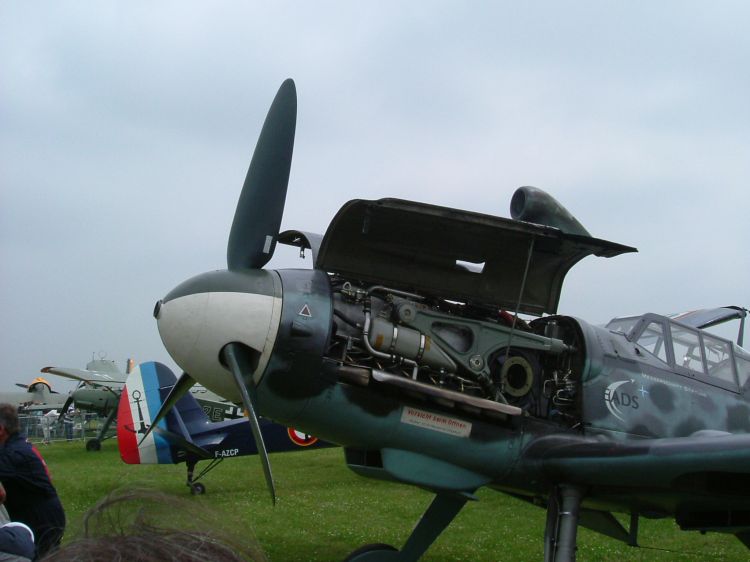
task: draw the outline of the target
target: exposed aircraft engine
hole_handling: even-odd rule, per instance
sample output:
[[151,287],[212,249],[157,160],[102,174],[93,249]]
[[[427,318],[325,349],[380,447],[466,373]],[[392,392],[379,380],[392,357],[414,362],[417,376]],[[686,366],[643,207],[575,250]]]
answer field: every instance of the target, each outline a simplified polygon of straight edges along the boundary
[[[366,287],[333,277],[335,326],[329,358],[338,361],[347,373],[360,373],[351,380],[366,385],[371,379],[396,385],[416,397],[428,385],[434,390],[429,393],[432,401],[451,407],[456,392],[482,400],[469,406],[488,401],[520,408],[528,415],[543,418],[558,417],[572,424],[578,421],[577,391],[583,366],[581,337],[575,321],[565,317],[547,317],[528,323],[506,312],[488,307],[479,307],[380,286]],[[450,391],[442,396],[436,389]],[[457,406],[466,411],[467,404]]]
[[[510,219],[397,199],[350,200],[337,213],[321,241],[296,244],[313,249],[316,270],[328,272],[333,299],[334,326],[328,358],[337,365],[339,377],[354,384],[387,386],[408,397],[471,415],[506,418],[524,415],[572,425],[581,422],[581,382],[586,363],[583,331],[576,319],[542,315],[556,313],[563,281],[572,266],[588,255],[614,256],[634,249],[591,237],[579,221],[551,196],[536,187],[520,187],[512,198]],[[520,320],[519,313],[539,318],[530,323]]]

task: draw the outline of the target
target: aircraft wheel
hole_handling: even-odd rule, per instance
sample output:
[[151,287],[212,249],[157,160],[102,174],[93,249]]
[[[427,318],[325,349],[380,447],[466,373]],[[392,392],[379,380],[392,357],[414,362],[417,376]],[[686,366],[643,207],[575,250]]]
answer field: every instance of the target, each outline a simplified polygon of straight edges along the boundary
[[94,438],[87,441],[86,446],[86,450],[89,451],[99,451],[101,448],[101,444],[99,440]]
[[205,486],[201,483],[195,483],[190,486],[192,495],[201,495],[205,493]]
[[351,553],[345,558],[343,562],[384,562],[398,559],[399,551],[394,547],[390,545],[382,543],[375,543],[362,546]]

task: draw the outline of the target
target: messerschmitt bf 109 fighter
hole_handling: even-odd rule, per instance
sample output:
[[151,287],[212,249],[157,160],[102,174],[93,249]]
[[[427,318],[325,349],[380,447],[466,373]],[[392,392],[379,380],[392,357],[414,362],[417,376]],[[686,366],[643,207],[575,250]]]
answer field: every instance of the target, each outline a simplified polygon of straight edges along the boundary
[[[750,354],[732,341],[713,336],[682,319],[648,314],[602,327],[556,313],[563,279],[571,267],[587,255],[610,257],[635,249],[592,237],[556,200],[535,188],[520,188],[511,199],[512,220],[397,199],[351,200],[340,209],[323,237],[298,231],[279,232],[290,169],[296,117],[296,91],[291,79],[282,84],[263,126],[237,207],[228,242],[227,269],[201,274],[179,285],[158,302],[154,312],[166,350],[185,371],[158,417],[195,381],[233,401],[242,402],[250,417],[272,497],[276,493],[256,418],[258,414],[343,445],[348,466],[360,475],[411,484],[434,492],[436,497],[400,550],[380,544],[356,550],[349,560],[417,560],[482,485],[547,507],[545,560],[573,561],[579,524],[635,545],[639,517],[674,517],[682,528],[733,533],[750,546],[750,407],[744,386],[750,373]],[[278,241],[312,249],[313,270],[265,270]],[[628,530],[611,513],[631,514]],[[745,319],[746,309],[730,309],[729,315]],[[518,318],[520,313],[538,317],[527,323]]]

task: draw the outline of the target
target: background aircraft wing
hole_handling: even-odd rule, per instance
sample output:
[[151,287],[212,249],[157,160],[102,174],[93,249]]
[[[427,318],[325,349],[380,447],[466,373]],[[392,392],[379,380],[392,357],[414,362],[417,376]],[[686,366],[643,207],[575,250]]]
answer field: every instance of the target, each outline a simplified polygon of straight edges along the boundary
[[97,386],[103,386],[119,388],[125,383],[126,375],[119,376],[115,374],[81,369],[69,368],[63,368],[50,366],[42,369],[41,372],[54,374],[66,378],[85,382]]

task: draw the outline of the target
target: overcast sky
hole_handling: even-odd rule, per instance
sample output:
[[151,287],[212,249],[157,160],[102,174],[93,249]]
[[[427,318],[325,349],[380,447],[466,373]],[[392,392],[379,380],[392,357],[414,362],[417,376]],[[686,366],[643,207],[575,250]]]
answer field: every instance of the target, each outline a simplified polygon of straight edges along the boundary
[[[599,323],[615,316],[652,311],[664,313],[731,304],[749,305],[748,207],[750,202],[750,6],[747,2],[300,2],[251,7],[248,2],[18,2],[0,4],[0,390],[33,379],[45,365],[82,368],[95,353],[124,364],[126,357],[174,364],[164,350],[152,316],[153,304],[179,282],[197,273],[225,267],[226,241],[238,196],[264,115],[283,78],[295,78],[299,101],[296,145],[283,227],[324,232],[332,215],[348,198],[399,197],[505,216],[515,187],[532,184],[553,193],[595,236],[638,247],[641,253],[609,259],[589,257],[570,271],[558,310]],[[276,256],[270,266],[299,266],[295,251]],[[70,385],[53,380],[61,391]]]

